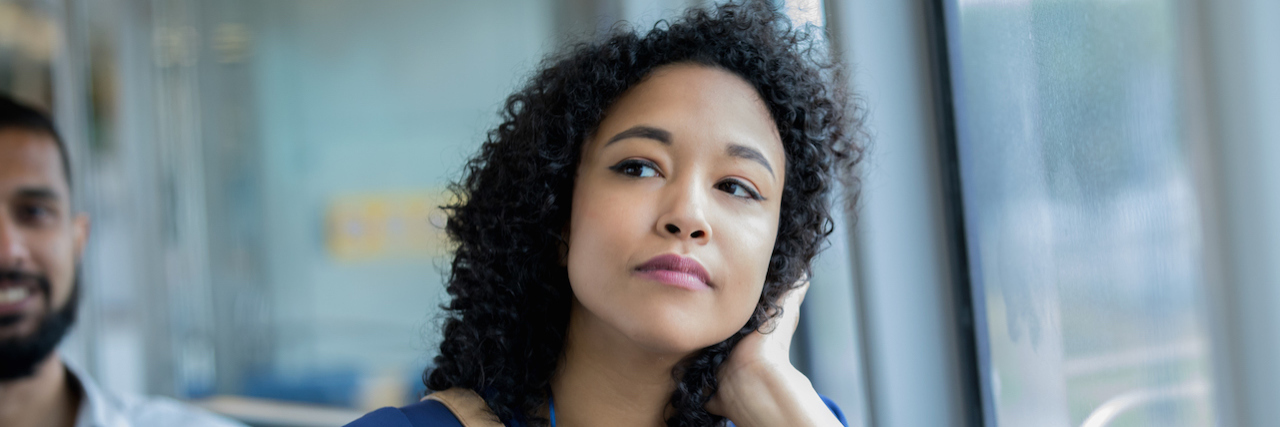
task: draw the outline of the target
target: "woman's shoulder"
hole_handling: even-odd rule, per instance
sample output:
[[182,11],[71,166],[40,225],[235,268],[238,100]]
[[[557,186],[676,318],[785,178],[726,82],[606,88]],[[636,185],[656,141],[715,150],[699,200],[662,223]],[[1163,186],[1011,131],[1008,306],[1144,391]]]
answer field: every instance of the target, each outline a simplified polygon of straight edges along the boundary
[[398,408],[386,407],[370,413],[346,426],[351,427],[460,427],[464,425],[472,427],[524,427],[520,420],[510,420],[506,423],[501,422],[490,409],[485,400],[473,390],[462,388],[452,388],[432,393],[421,401],[408,406]]
[[346,425],[347,427],[462,427],[461,421],[440,401],[427,399],[401,408],[385,407],[374,411]]
[[[442,395],[432,395],[438,397],[424,400],[402,408],[387,407],[376,410],[346,425],[345,427],[464,427],[460,420],[442,400],[438,400]],[[837,404],[825,396],[819,395],[843,426],[849,425],[842,411]],[[443,393],[443,401],[452,401],[455,406],[460,406],[459,403],[468,404],[471,399],[467,399],[460,402],[455,399],[450,399],[450,394],[463,395],[461,390],[454,393],[451,389],[451,393]],[[464,406],[457,408],[464,412],[471,412],[473,408],[468,408]],[[520,426],[524,424],[513,420],[508,426]]]

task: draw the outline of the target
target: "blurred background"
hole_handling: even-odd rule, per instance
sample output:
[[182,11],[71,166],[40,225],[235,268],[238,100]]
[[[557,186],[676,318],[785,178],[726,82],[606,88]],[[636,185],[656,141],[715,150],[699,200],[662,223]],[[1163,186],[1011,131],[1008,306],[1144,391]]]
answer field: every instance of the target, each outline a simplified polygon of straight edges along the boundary
[[[873,144],[862,170],[861,206],[842,215],[830,246],[818,259],[792,360],[860,426],[1271,426],[1280,415],[1280,294],[1280,174],[1271,165],[1280,159],[1280,65],[1280,3],[1267,0],[788,0],[779,2],[797,24],[812,24],[832,53],[851,65],[850,85],[866,108]],[[495,124],[501,102],[562,45],[599,36],[620,23],[642,30],[707,0],[0,0],[0,90],[53,111],[72,152],[77,202],[94,220],[83,269],[83,317],[62,351],[110,390],[177,397],[258,426],[339,426],[374,408],[416,402],[437,341],[449,249],[441,231],[446,186]]]

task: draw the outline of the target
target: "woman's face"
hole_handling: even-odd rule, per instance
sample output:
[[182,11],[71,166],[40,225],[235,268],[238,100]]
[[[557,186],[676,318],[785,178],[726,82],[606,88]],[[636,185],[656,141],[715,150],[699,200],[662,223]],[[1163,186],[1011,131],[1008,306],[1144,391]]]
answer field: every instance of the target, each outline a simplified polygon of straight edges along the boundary
[[575,297],[574,322],[616,333],[653,352],[685,354],[727,339],[750,319],[762,290],[777,231],[786,164],[780,137],[766,106],[749,83],[727,71],[699,65],[677,64],[658,68],[611,106],[593,136],[585,142],[575,184],[568,236],[568,274]]

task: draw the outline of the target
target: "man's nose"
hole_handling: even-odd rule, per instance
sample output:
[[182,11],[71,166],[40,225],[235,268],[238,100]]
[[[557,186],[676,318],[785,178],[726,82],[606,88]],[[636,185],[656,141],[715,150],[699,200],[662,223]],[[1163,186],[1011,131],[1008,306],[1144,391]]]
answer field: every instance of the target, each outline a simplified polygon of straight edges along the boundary
[[22,234],[16,225],[8,217],[8,215],[0,214],[0,267],[15,268],[22,268],[28,261],[29,254],[24,241]]

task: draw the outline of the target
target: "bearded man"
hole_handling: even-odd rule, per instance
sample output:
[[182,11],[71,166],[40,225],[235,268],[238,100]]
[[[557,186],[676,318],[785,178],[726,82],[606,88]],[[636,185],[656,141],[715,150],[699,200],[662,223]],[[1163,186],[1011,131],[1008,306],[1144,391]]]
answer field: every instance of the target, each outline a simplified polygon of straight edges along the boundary
[[77,281],[77,268],[90,230],[89,216],[75,211],[71,202],[71,173],[67,151],[49,117],[0,93],[0,427],[136,427],[165,426],[230,427],[243,426],[171,399],[113,395],[100,389],[86,374],[63,360],[55,349],[76,319],[78,298],[82,291]]

